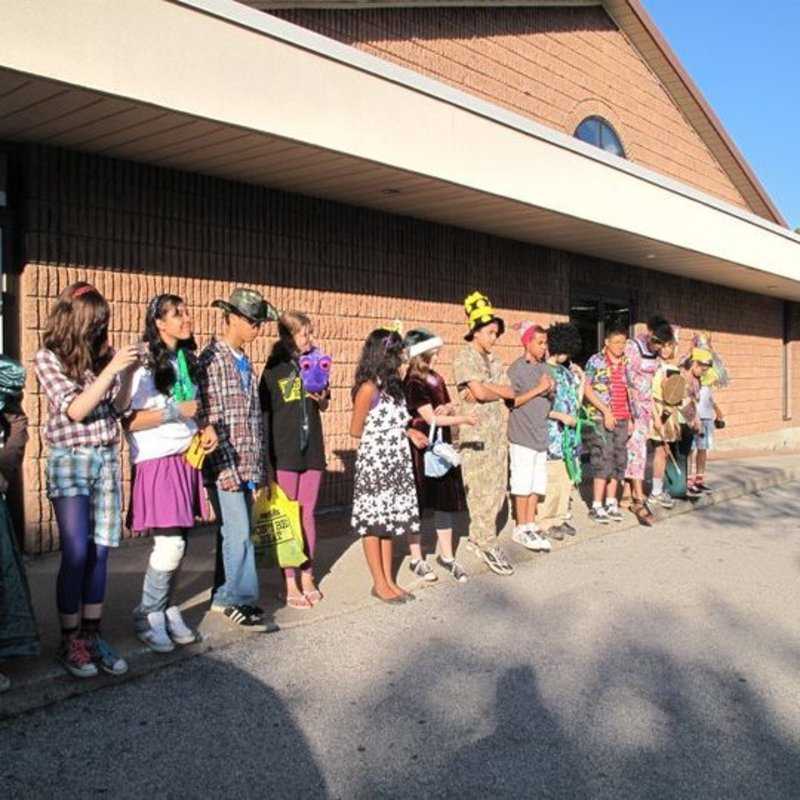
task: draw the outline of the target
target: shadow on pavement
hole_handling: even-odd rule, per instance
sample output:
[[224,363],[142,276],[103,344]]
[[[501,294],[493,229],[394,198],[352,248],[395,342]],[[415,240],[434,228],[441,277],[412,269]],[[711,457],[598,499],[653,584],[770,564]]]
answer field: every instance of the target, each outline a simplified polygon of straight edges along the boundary
[[[200,656],[178,667],[165,669],[148,680],[131,682],[63,703],[57,711],[45,710],[15,721],[0,722],[0,798],[90,797],[105,796],[119,798],[151,796],[161,798],[237,797],[250,798],[328,798],[327,784],[306,740],[275,690],[236,667],[209,656]],[[108,725],[108,718],[125,719],[125,723]],[[33,740],[41,740],[41,747],[30,747]]]

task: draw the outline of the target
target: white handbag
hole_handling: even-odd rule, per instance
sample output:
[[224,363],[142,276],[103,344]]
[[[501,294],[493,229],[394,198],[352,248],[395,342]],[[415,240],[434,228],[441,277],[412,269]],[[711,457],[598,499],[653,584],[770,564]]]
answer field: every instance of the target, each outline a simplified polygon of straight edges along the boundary
[[424,471],[426,477],[439,478],[444,476],[450,469],[460,466],[461,462],[460,455],[452,445],[443,441],[441,429],[433,423],[430,427],[429,442],[424,455]]

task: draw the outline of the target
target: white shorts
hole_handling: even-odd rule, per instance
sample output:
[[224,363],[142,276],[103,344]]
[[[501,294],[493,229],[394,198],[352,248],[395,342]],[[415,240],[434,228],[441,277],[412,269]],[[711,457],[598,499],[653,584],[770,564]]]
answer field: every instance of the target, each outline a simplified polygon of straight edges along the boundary
[[527,447],[511,443],[509,448],[510,458],[510,490],[512,495],[525,496],[536,494],[544,496],[547,490],[547,451],[536,451]]

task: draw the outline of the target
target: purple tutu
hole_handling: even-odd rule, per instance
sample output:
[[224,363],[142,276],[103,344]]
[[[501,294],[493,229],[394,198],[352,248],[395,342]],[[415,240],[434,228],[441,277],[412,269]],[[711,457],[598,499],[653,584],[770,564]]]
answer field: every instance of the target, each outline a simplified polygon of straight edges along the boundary
[[182,453],[141,462],[135,466],[135,475],[128,518],[129,527],[137,533],[154,528],[169,528],[173,527],[194,528],[196,518],[207,519],[207,507],[201,471],[190,466]]

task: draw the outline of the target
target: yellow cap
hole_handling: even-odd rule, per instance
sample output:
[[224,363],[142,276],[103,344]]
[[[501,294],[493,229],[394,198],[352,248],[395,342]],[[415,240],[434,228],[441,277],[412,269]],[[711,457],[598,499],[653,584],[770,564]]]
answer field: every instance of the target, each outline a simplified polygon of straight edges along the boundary
[[696,347],[691,350],[691,360],[705,364],[711,365],[713,362],[713,356],[711,352],[702,348]]

